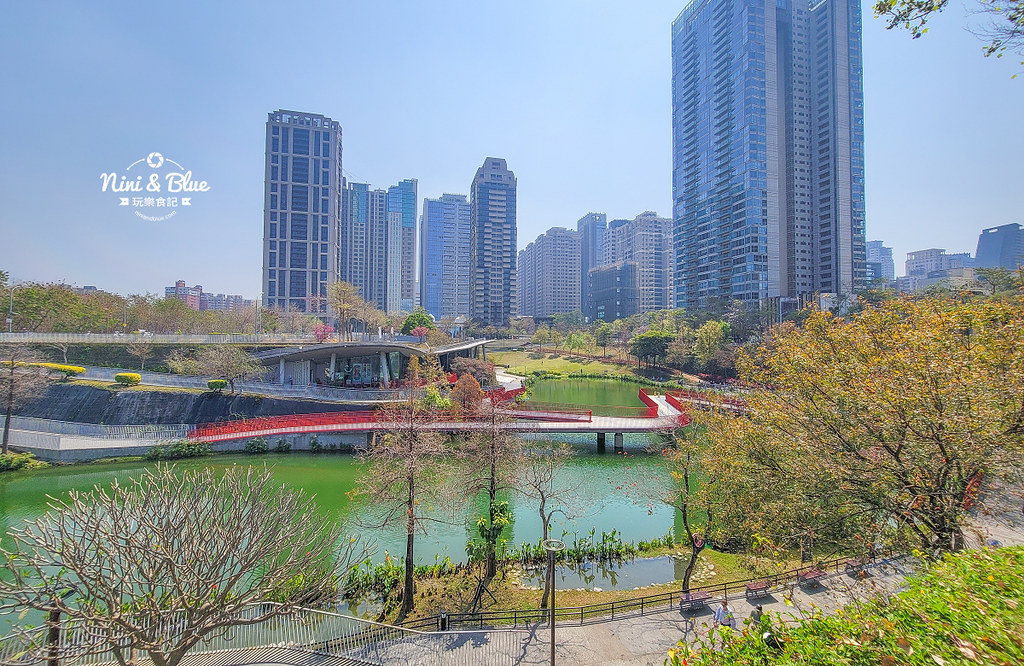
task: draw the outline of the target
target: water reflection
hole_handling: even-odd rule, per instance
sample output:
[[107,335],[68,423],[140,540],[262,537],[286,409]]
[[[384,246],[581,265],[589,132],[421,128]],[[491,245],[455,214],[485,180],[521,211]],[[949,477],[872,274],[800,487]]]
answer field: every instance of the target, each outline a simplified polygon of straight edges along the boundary
[[[558,589],[630,589],[681,580],[685,571],[686,561],[672,556],[663,556],[651,558],[639,558],[631,561],[611,562],[591,562],[562,564],[555,567],[556,585]],[[530,568],[524,574],[522,580],[524,585],[539,587],[543,586],[546,567]]]

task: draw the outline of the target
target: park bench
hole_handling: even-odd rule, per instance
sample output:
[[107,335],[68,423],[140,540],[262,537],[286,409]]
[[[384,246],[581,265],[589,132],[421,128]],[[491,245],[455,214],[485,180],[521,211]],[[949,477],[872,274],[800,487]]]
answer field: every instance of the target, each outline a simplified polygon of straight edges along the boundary
[[805,571],[799,572],[797,575],[797,580],[800,585],[809,584],[813,584],[815,585],[820,584],[820,580],[826,576],[825,572],[816,568],[812,568]]
[[762,580],[760,581],[753,581],[746,584],[745,589],[745,596],[748,600],[758,598],[768,597],[769,593],[770,581],[766,580]]
[[679,606],[681,611],[690,612],[697,611],[705,607],[707,603],[711,598],[711,593],[703,591],[688,593],[682,593]]

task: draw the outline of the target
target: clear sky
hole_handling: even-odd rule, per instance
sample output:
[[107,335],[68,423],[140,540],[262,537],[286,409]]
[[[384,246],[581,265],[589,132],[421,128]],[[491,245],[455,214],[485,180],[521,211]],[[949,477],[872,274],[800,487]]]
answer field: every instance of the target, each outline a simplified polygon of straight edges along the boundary
[[[6,5],[0,29],[0,107],[5,128],[0,155],[0,265],[17,280],[62,281],[125,293],[158,292],[178,278],[211,291],[257,297],[260,289],[265,121],[269,112],[281,108],[321,113],[341,122],[344,134],[343,165],[348,178],[383,188],[404,178],[418,178],[420,199],[450,192],[466,194],[476,169],[487,156],[505,157],[517,176],[520,248],[551,226],[568,226],[590,210],[628,218],[648,209],[670,216],[671,177],[670,25],[684,1],[586,2],[579,0],[517,0],[513,2],[192,2],[13,2]],[[894,246],[898,275],[907,251],[932,247],[973,252],[980,228],[1023,220],[1024,77],[1009,78],[1021,68],[1013,58],[983,59],[979,41],[965,31],[964,7],[952,5],[919,41],[902,32],[887,32],[865,2],[864,26],[868,236]],[[118,205],[115,194],[100,192],[100,173],[118,171],[156,150],[208,182],[211,189],[169,221],[145,222]]]

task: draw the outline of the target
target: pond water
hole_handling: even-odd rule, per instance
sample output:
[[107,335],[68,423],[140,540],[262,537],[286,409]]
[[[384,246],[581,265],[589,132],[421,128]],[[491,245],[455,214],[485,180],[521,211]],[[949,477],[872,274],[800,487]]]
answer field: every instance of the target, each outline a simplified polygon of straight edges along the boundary
[[[639,558],[625,562],[587,562],[580,564],[559,565],[555,567],[556,589],[630,589],[682,579],[685,573],[686,561],[672,556],[662,556],[650,558]],[[527,569],[522,577],[522,584],[540,588],[544,585],[545,567]]]
[[[557,484],[579,486],[579,493],[565,510],[572,518],[557,514],[552,525],[552,535],[571,541],[574,534],[584,536],[593,528],[597,535],[615,529],[624,541],[647,540],[665,535],[676,524],[675,510],[639,495],[638,488],[660,474],[656,457],[640,454],[627,456],[595,453],[592,437],[575,437],[576,454],[556,479]],[[179,461],[179,467],[211,466],[216,468],[266,463],[272,466],[275,480],[315,495],[318,507],[346,527],[346,532],[377,542],[373,559],[382,561],[387,554],[405,555],[404,527],[397,525],[376,529],[355,523],[358,506],[347,494],[355,485],[363,463],[348,454],[321,454],[295,453],[260,457],[233,455]],[[0,526],[5,532],[1,544],[11,546],[6,531],[46,512],[48,495],[58,496],[72,489],[87,490],[94,485],[108,486],[115,478],[123,482],[151,463],[129,463],[68,466],[0,476]],[[455,516],[434,515],[443,522],[430,523],[426,534],[416,536],[416,563],[433,563],[435,554],[441,559],[449,556],[453,562],[464,562],[466,542],[476,531],[470,527],[482,510],[479,501],[467,501]],[[514,524],[508,537],[510,545],[539,540],[542,525],[534,502],[514,492],[506,495],[513,512]],[[645,435],[626,435],[628,448],[639,449],[648,440]]]
[[530,400],[535,401],[576,405],[591,408],[596,415],[604,415],[601,407],[630,407],[639,409],[644,406],[638,398],[640,385],[612,379],[546,379],[532,383],[530,387]]

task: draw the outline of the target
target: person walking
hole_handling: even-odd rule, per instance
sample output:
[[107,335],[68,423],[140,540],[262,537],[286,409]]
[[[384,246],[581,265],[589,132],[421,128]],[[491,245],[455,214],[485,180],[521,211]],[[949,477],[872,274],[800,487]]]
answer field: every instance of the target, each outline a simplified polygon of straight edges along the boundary
[[755,625],[759,625],[761,621],[763,614],[763,609],[762,605],[758,604],[754,608],[750,616],[750,623]]
[[732,608],[728,604],[727,600],[723,599],[721,602],[720,607],[715,610],[714,615],[714,621],[716,626],[728,626],[732,629],[736,630],[736,625],[735,614]]

